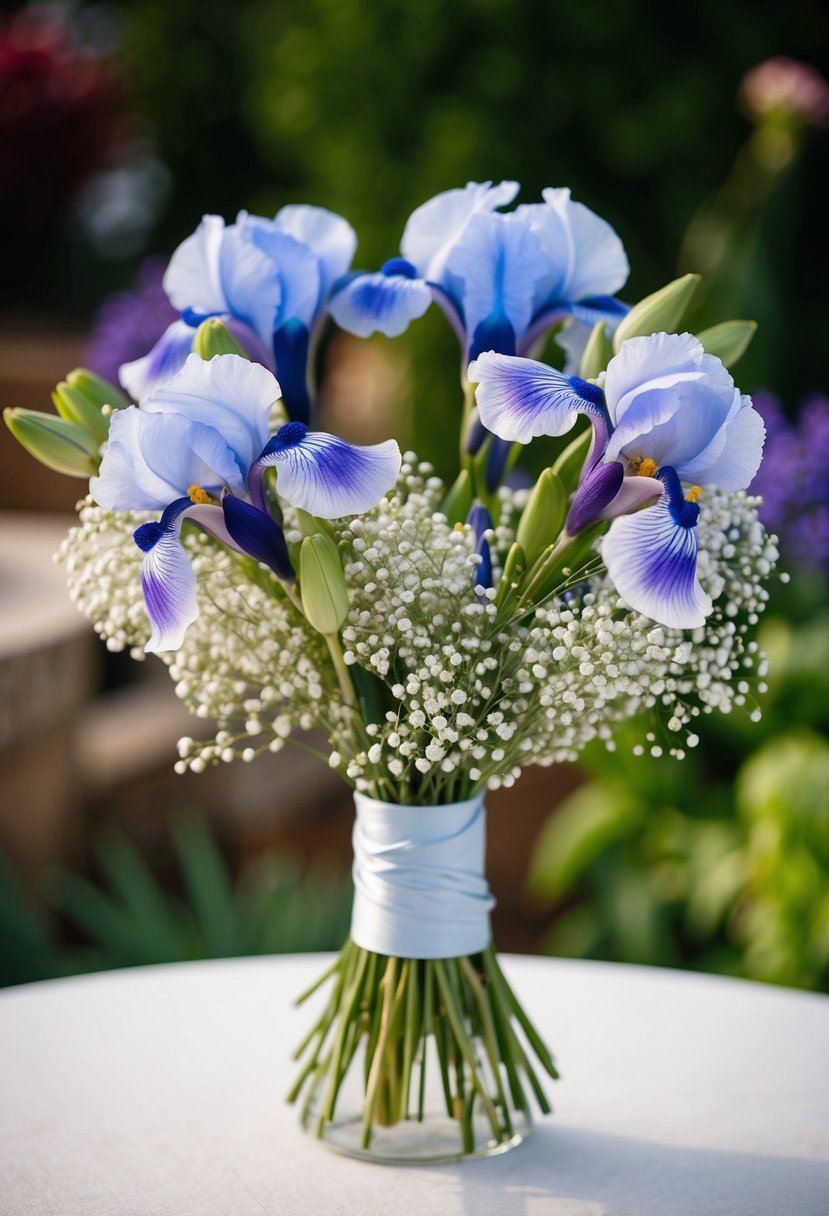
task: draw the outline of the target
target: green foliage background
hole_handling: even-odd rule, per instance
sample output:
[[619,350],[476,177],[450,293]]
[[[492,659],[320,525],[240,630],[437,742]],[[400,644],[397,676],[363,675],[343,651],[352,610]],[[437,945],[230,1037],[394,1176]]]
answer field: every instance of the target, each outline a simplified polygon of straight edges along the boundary
[[[825,336],[829,329],[825,219],[829,171],[825,130],[807,133],[790,165],[741,196],[733,176],[754,129],[736,101],[743,73],[763,60],[783,53],[828,70],[825,7],[821,0],[703,0],[674,10],[657,0],[551,0],[252,0],[231,6],[223,0],[118,0],[77,5],[114,16],[140,134],[169,172],[170,190],[145,247],[132,258],[105,263],[73,229],[45,256],[30,285],[34,297],[74,321],[86,321],[107,291],[129,285],[140,255],[170,252],[209,210],[232,217],[241,206],[268,215],[287,202],[312,202],[346,214],[360,235],[357,264],[371,269],[396,252],[406,216],[431,194],[469,180],[517,178],[528,201],[546,185],[565,185],[613,224],[625,242],[633,269],[624,297],[633,302],[675,276],[685,233],[701,214],[727,238],[727,251],[688,325],[695,330],[728,316],[756,318],[760,335],[736,371],[742,389],[772,388],[791,409],[806,391],[826,387]],[[555,916],[547,946],[558,952],[719,969],[808,987],[829,988],[827,813],[826,617],[782,601],[764,636],[772,652],[773,686],[762,725],[708,720],[698,749],[682,767],[664,759],[632,759],[623,738],[615,757],[596,749],[585,761],[595,779],[550,820],[531,879],[535,895]],[[273,884],[253,885],[260,895],[232,893],[197,838],[181,857],[202,856],[203,883],[187,888],[185,901],[162,906],[128,850],[111,844],[97,887],[68,883],[61,895],[63,914],[86,929],[98,965],[220,952],[295,947],[264,913]],[[410,439],[444,472],[443,418],[458,407],[456,342],[435,309],[393,346],[410,370]],[[0,879],[0,918],[17,925],[19,952],[43,976],[81,964],[54,954],[55,941],[31,911],[20,911],[12,883]],[[227,939],[213,932],[217,907],[228,910]],[[319,944],[336,945],[338,929],[322,929]]]
[[[698,209],[715,199],[752,127],[736,105],[743,73],[770,55],[789,54],[820,66],[827,53],[823,5],[815,0],[733,0],[727,5],[708,0],[674,11],[657,0],[554,2],[538,0],[252,0],[230,7],[222,0],[124,0],[109,7],[121,20],[121,46],[135,105],[156,153],[172,175],[169,197],[151,241],[154,250],[168,254],[207,210],[231,216],[242,206],[268,214],[290,200],[316,203],[346,214],[360,235],[357,264],[373,268],[394,253],[410,210],[438,191],[472,179],[516,178],[530,200],[546,185],[565,185],[618,228],[633,265],[626,298],[634,301],[673,277],[683,235]],[[785,383],[791,400],[825,381],[818,336],[829,325],[829,302],[816,269],[822,247],[829,164],[822,135],[765,198],[738,217],[745,258],[734,251],[726,302],[710,297],[700,325],[727,314],[754,316],[762,332],[742,371],[744,388]],[[436,399],[449,409],[456,376],[456,350],[444,325],[426,323],[398,343],[415,365],[417,401]],[[79,309],[94,307],[114,270],[100,267],[63,287]]]

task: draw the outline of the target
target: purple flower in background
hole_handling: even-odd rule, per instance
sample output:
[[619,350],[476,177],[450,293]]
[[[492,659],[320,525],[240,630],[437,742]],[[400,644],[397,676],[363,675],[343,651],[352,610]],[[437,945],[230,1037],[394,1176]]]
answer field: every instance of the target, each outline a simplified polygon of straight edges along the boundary
[[777,399],[771,393],[757,393],[754,399],[755,407],[764,419],[768,435],[764,462],[750,487],[751,492],[762,496],[763,503],[758,513],[764,525],[779,536],[784,553],[793,563],[805,569],[827,570],[829,566],[829,397],[818,394],[804,400],[796,423],[787,420]]
[[162,282],[167,263],[163,256],[146,259],[140,268],[135,287],[130,290],[113,294],[106,299],[94,318],[91,337],[84,364],[112,383],[119,383],[119,366],[144,356],[156,343],[178,314],[169,301],[163,289]]

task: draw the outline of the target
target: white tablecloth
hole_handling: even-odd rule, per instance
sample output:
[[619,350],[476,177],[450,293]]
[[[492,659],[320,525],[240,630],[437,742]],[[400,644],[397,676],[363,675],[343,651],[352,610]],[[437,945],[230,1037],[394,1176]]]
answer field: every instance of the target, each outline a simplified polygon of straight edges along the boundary
[[21,987],[0,994],[0,1212],[7,1216],[544,1216],[827,1216],[829,1205],[829,999],[741,982],[646,968],[508,957],[506,971],[555,1052],[564,1077],[554,1088],[555,1116],[541,1121],[527,1144],[501,1157],[457,1166],[389,1168],[342,1159],[299,1131],[295,1111],[281,1102],[293,1073],[289,1052],[308,1026],[312,1009],[293,1010],[290,998],[314,978],[326,960],[321,955],[155,967]]

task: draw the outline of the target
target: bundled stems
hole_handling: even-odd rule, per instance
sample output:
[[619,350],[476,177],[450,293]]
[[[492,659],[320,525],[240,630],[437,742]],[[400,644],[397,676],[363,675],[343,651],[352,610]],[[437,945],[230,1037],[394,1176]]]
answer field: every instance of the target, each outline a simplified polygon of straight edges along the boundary
[[293,1102],[303,1096],[302,1120],[322,1138],[337,1118],[344,1082],[361,1048],[364,1054],[360,1062],[363,1091],[361,1147],[368,1151],[375,1129],[411,1120],[423,1122],[427,1098],[427,1064],[435,1058],[446,1114],[458,1123],[458,1149],[469,1154],[489,1143],[508,1142],[513,1136],[516,1111],[530,1119],[528,1088],[543,1112],[551,1110],[536,1067],[555,1079],[558,1075],[553,1060],[507,982],[491,946],[476,956],[437,960],[398,959],[366,951],[348,940],[336,960],[296,1002],[302,1003],[330,979],[334,983],[320,1018],[294,1054],[303,1065],[287,1100]]

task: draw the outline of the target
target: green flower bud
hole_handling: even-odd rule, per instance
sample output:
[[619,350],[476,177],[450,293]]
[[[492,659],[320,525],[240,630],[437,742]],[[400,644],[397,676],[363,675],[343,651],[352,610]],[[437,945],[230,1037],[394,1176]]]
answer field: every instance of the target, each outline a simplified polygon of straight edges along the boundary
[[537,556],[549,545],[557,540],[565,518],[567,502],[567,495],[562,480],[554,470],[548,468],[541,473],[520,518],[516,535],[517,542],[523,549],[527,560],[531,565]]
[[579,367],[579,375],[585,380],[595,380],[601,372],[605,370],[613,354],[613,347],[607,332],[607,324],[603,321],[599,321],[594,326],[584,350]]
[[52,400],[60,417],[87,432],[99,446],[107,439],[110,419],[113,410],[127,408],[130,403],[119,389],[94,373],[84,369],[76,369],[67,376],[66,380],[59,382],[52,394]]
[[647,336],[661,331],[675,333],[700,282],[701,276],[696,274],[686,274],[641,300],[621,320],[614,334],[613,349],[617,353],[624,341],[634,336]]
[[113,410],[126,408],[130,406],[130,402],[126,395],[115,385],[90,370],[83,368],[78,368],[69,373],[66,378],[66,382],[72,387],[101,408],[108,406]]
[[297,509],[296,514],[299,527],[305,537],[312,536],[321,533],[326,535],[335,541],[337,535],[329,521],[313,516],[301,509]]
[[303,609],[310,624],[323,635],[336,635],[347,618],[349,603],[340,555],[335,544],[330,537],[322,533],[303,538],[300,553],[300,584]]
[[569,494],[575,490],[592,445],[593,439],[593,427],[588,424],[570,443],[560,454],[553,465],[553,472],[557,474],[561,481],[565,490]]
[[47,467],[66,475],[87,478],[97,473],[99,461],[98,445],[87,431],[63,418],[50,414],[20,408],[12,409],[6,408],[2,414],[9,429],[16,439],[34,458]]
[[202,359],[208,360],[217,355],[228,354],[235,354],[248,358],[246,353],[221,321],[216,318],[210,318],[201,323],[196,332],[193,349]]
[[468,470],[463,469],[449,490],[442,505],[442,510],[450,524],[463,523],[466,519],[472,506],[473,496],[472,479]]
[[721,323],[700,332],[696,335],[706,352],[719,358],[726,367],[730,368],[742,357],[752,340],[757,328],[757,322],[746,320],[734,320]]

